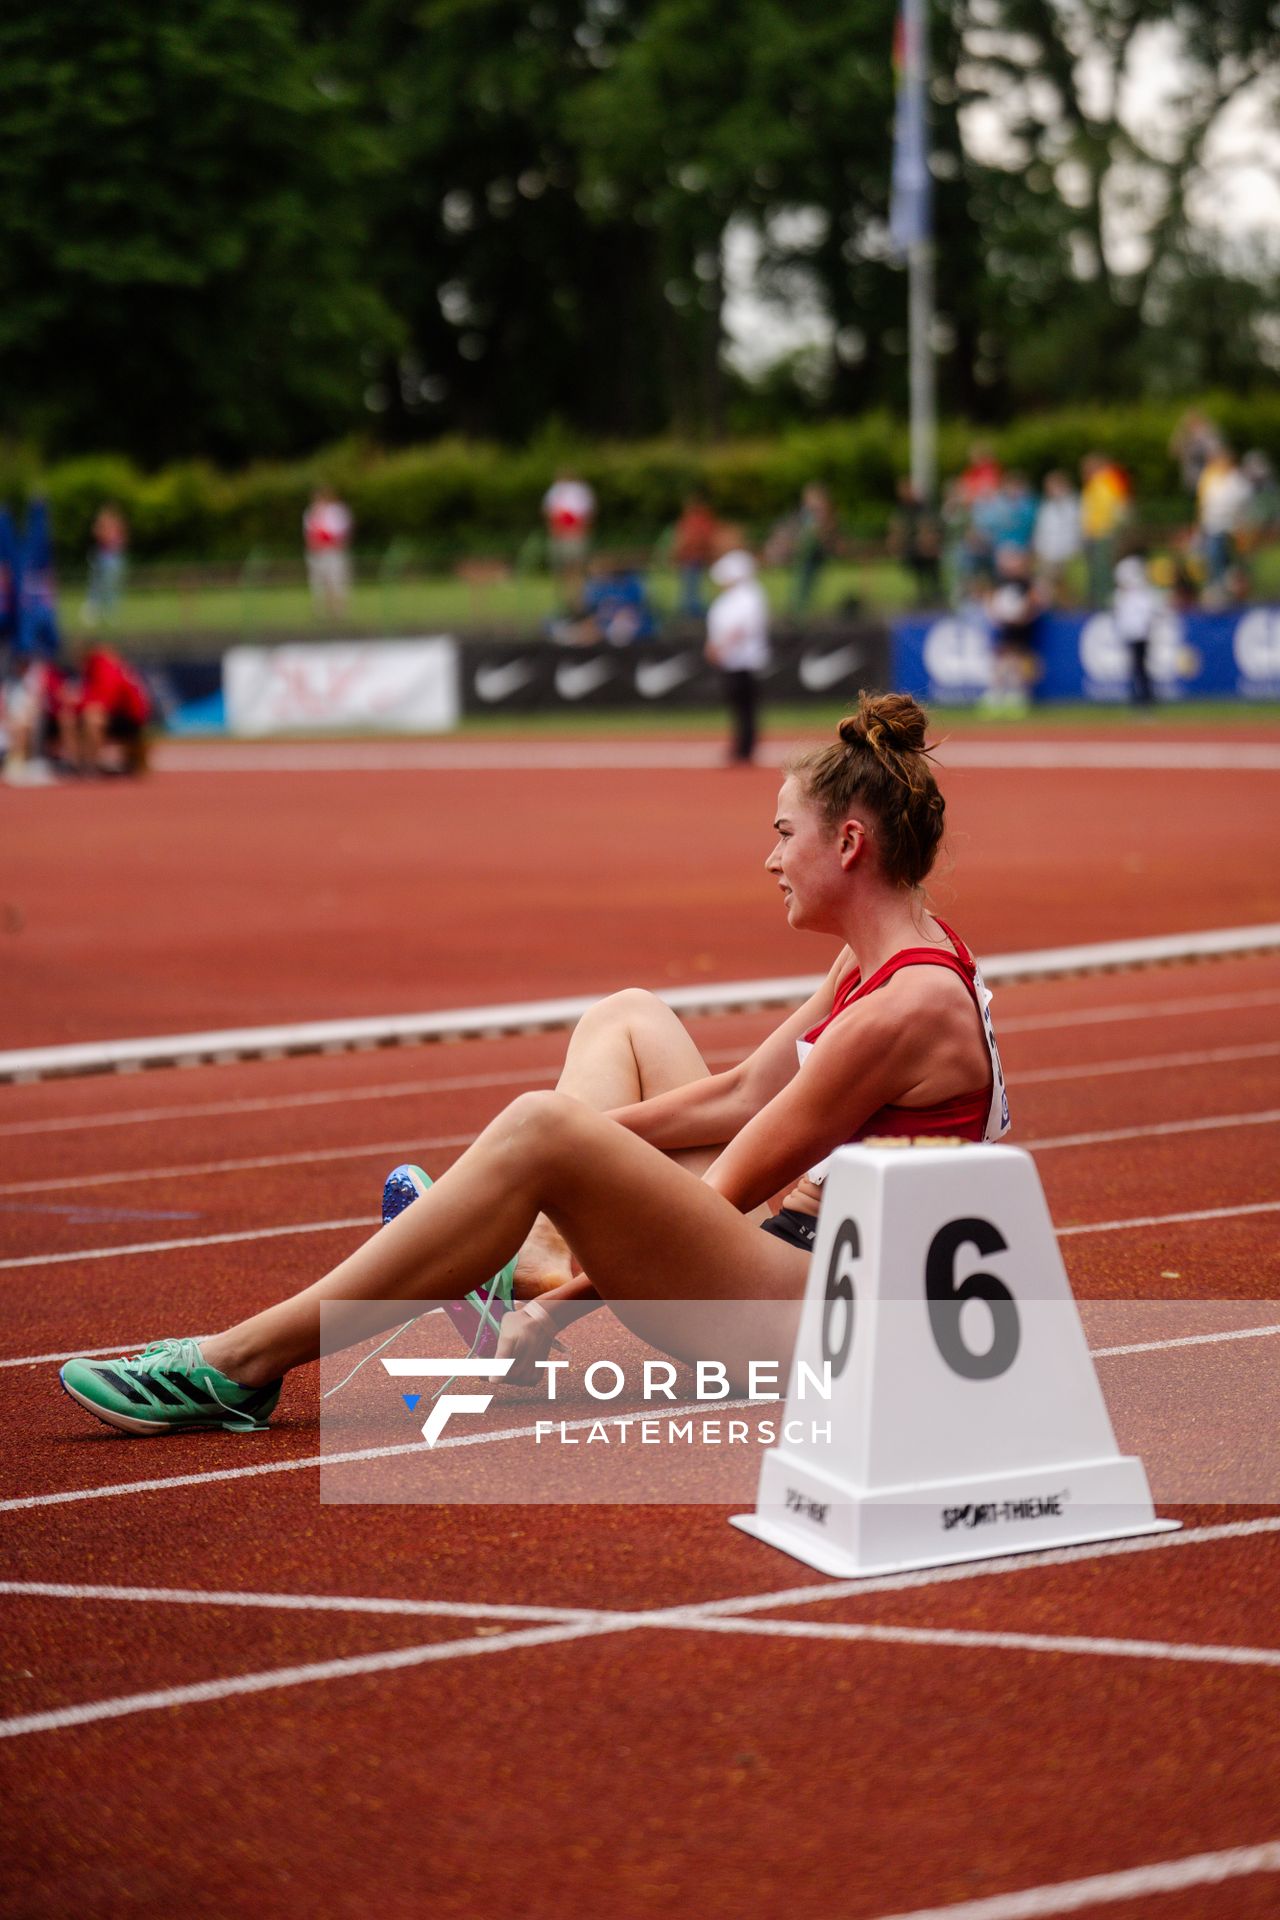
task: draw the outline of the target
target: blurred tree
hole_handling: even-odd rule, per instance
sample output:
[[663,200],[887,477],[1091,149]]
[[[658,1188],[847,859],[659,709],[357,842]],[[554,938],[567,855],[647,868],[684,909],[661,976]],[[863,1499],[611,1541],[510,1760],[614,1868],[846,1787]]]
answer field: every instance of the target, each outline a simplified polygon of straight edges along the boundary
[[[719,432],[727,422],[906,405],[906,276],[888,254],[895,0],[834,9],[820,0],[383,0],[125,0],[95,15],[65,0],[0,18],[0,364],[10,427],[52,450],[113,447],[147,460],[195,452],[226,459],[300,450],[357,427],[400,442],[455,431],[514,440],[573,433]],[[1197,224],[1197,183],[1222,114],[1265,75],[1280,29],[1266,0],[1011,0],[933,0],[932,149],[937,217],[939,390],[944,409],[993,418],[1048,399],[1249,383],[1252,369],[1275,353],[1275,251],[1229,253]],[[773,372],[756,396],[725,365],[726,258],[743,237],[754,240],[762,296],[817,312],[821,339]],[[1133,103],[1153,46],[1174,78],[1158,115]]]
[[117,0],[108,8],[87,9],[71,0],[47,0],[0,15],[0,368],[9,424],[53,449],[117,447],[149,461],[195,451],[231,459],[309,447],[359,418],[362,352],[395,336],[391,314],[360,271],[360,201],[376,164],[376,150],[298,37],[293,9],[282,0]]
[[968,162],[972,197],[986,241],[988,378],[1010,399],[1037,404],[1070,394],[1101,397],[1256,378],[1274,305],[1277,262],[1274,246],[1233,247],[1197,225],[1195,200],[1213,138],[1228,108],[1238,106],[1246,87],[1265,82],[1280,51],[1280,14],[1264,0],[1028,0],[950,0],[961,105],[983,115],[983,165]]
[[406,324],[405,348],[385,361],[374,401],[388,433],[401,438],[445,428],[524,439],[555,419],[582,431],[632,434],[662,428],[670,418],[660,350],[663,317],[656,240],[598,171],[587,169],[571,128],[574,102],[612,57],[613,41],[630,26],[576,0],[428,0],[412,11],[395,0],[365,0],[345,26],[343,66],[392,161],[369,204],[370,262],[380,291]]

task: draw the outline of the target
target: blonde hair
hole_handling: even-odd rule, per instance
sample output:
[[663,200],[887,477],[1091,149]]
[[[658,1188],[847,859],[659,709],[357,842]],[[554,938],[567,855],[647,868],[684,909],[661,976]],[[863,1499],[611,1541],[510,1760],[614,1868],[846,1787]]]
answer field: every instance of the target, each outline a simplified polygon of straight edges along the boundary
[[926,743],[928,716],[909,695],[860,693],[857,712],[840,721],[836,742],[792,756],[784,770],[798,779],[806,798],[833,828],[854,809],[865,809],[874,816],[880,866],[889,879],[906,888],[919,886],[931,871],[943,837],[945,802],[937,784]]

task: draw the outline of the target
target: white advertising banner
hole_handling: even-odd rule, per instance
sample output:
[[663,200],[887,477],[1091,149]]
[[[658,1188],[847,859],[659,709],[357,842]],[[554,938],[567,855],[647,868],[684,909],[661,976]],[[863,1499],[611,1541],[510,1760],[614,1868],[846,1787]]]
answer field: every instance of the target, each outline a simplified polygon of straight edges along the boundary
[[304,643],[269,648],[234,647],[223,658],[223,686],[228,730],[238,736],[259,737],[289,733],[339,730],[437,734],[457,726],[460,710],[457,642],[447,637],[411,640]]

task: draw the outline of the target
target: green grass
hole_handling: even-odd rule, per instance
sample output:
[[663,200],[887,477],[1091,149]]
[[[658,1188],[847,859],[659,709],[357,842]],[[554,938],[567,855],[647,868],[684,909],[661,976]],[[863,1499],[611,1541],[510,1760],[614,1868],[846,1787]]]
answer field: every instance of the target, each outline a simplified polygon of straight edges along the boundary
[[[235,642],[285,637],[364,636],[507,631],[520,638],[536,634],[559,609],[555,584],[545,575],[527,573],[476,584],[451,576],[378,578],[372,565],[354,590],[348,614],[339,622],[315,613],[303,582],[222,584],[193,568],[189,586],[149,585],[142,569],[131,579],[111,631],[119,644],[141,656],[151,652],[198,654]],[[857,603],[874,615],[900,612],[912,603],[912,581],[891,559],[833,563],[821,576],[810,614],[828,617]],[[1255,596],[1265,600],[1280,601],[1280,548],[1279,544],[1255,556]],[[676,581],[671,572],[657,569],[649,577],[654,604],[661,617],[673,613],[677,603]],[[789,612],[791,577],[777,568],[762,575],[776,617]],[[78,630],[81,598],[71,591],[63,599],[69,630]]]
[[[556,587],[548,576],[529,574],[475,584],[449,576],[388,580],[367,579],[356,584],[347,615],[338,622],[316,614],[304,584],[208,584],[193,570],[191,587],[150,587],[141,573],[129,585],[111,629],[119,644],[137,651],[200,651],[203,644],[257,639],[274,635],[367,635],[509,630],[518,635],[535,634],[559,609]],[[810,612],[828,616],[855,599],[876,612],[897,610],[911,603],[910,576],[889,560],[860,565],[834,564],[822,576]],[[657,570],[649,577],[652,597],[660,617],[673,613],[677,604],[676,578],[669,572]],[[790,579],[784,570],[768,570],[762,577],[776,615],[788,610]],[[73,632],[78,624],[79,596],[67,596],[67,619]]]

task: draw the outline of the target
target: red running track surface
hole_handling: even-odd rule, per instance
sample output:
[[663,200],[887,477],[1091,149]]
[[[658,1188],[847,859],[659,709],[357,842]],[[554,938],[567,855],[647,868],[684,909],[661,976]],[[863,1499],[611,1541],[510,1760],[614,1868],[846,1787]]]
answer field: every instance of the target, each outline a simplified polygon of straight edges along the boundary
[[[156,1689],[170,1703],[18,1735],[0,1746],[18,1833],[5,1912],[127,1914],[178,1900],[190,1914],[428,1912],[457,1916],[698,1913],[868,1920],[1141,1869],[1132,1899],[1094,1887],[1088,1912],[1169,1920],[1245,1920],[1280,1908],[1274,1870],[1168,1890],[1166,1863],[1209,1854],[1230,1872],[1279,1839],[1280,1503],[1183,1507],[1184,1533],[1115,1553],[1086,1550],[843,1590],[730,1530],[721,1510],[320,1507],[316,1454],[315,1380],[295,1376],[269,1437],[196,1436],[134,1445],[79,1418],[38,1356],[213,1323],[304,1282],[359,1241],[363,1227],[273,1232],[374,1215],[383,1166],[407,1153],[442,1168],[503,1099],[555,1072],[555,1036],[422,1050],[7,1088],[0,1103],[0,1258],[5,1402],[1,1463],[8,1580],[77,1590],[8,1596],[5,1718],[88,1709]],[[512,783],[512,870],[468,892],[475,848],[503,825],[490,775],[358,776],[383,826],[432,806],[437,831],[395,838],[434,861],[429,904],[390,859],[368,886],[349,785],[262,776],[254,810],[240,774],[231,799],[202,775],[106,794],[16,792],[33,845],[22,857],[23,962],[5,1044],[567,992],[661,976],[665,915],[685,980],[704,940],[713,978],[805,968],[755,867],[767,840],[769,777],[540,775]],[[1274,1203],[1280,1048],[1280,961],[1256,960],[1006,989],[997,1002],[1018,1136],[1035,1153],[1057,1226],[1083,1302],[1227,1298],[1280,1323],[1275,1212],[1167,1219]],[[975,771],[950,780],[958,845],[950,908],[976,944],[1002,948],[1276,918],[1274,775],[1091,775],[1085,783]],[[1249,1344],[1098,1364],[1120,1426],[1134,1415],[1120,1369],[1159,1365],[1173,1419],[1205,1407],[1222,1428],[1247,1420],[1277,1369],[1266,1336]],[[122,1598],[122,1589],[381,1599],[404,1613]],[[327,846],[333,886],[362,935],[316,949],[314,909]],[[198,859],[173,897],[198,786],[207,787],[211,907]],[[644,841],[646,878],[615,898],[609,827]],[[730,1058],[766,1024],[738,1016],[696,1025],[700,1045]],[[280,814],[309,840],[306,885],[279,881]],[[725,1632],[705,1608],[737,1595],[754,1607]],[[631,1615],[677,1605],[704,1610],[676,1625]],[[132,875],[128,903],[104,879],[120,860]],[[368,1669],[308,1678],[326,1661],[365,1662]],[[562,1611],[547,1621],[503,1616],[519,1606]],[[273,1676],[261,1692],[226,1690],[254,1674]],[[493,1612],[422,1613],[422,1602]]]

